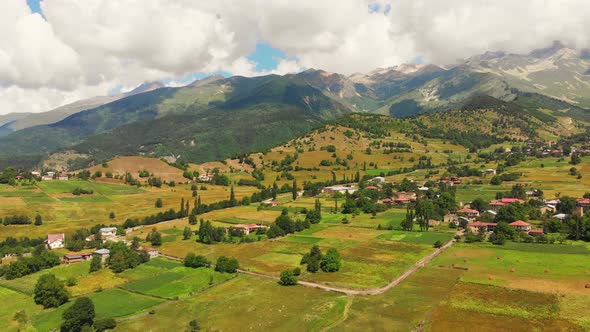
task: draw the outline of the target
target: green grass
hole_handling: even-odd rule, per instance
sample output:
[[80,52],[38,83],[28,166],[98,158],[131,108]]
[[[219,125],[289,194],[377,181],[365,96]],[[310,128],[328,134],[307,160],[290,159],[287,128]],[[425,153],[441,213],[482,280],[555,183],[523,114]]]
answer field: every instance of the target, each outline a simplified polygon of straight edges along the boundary
[[33,293],[37,280],[44,274],[52,273],[58,278],[64,281],[71,277],[78,278],[82,276],[88,275],[90,262],[82,262],[69,265],[59,265],[55,267],[37,272],[23,277],[11,280],[4,280],[0,281],[0,285],[29,295]]
[[[164,302],[165,300],[133,293],[118,289],[112,289],[94,293],[88,296],[94,304],[97,318],[119,318],[146,311],[151,308]],[[61,324],[63,312],[74,303],[71,301],[66,304],[54,309],[45,310],[32,318],[33,324],[38,331],[49,331],[57,327]]]
[[395,231],[391,231],[377,237],[380,239],[392,241],[399,241],[404,242],[421,244],[432,245],[437,241],[442,241],[440,242],[445,243],[452,239],[454,235],[449,233],[427,232],[413,232]]
[[307,236],[293,235],[291,234],[287,236],[280,239],[278,240],[280,241],[298,243],[307,244],[311,245],[319,243],[322,239],[322,238]]
[[147,315],[134,320],[120,322],[116,331],[145,331],[164,326],[170,331],[183,331],[191,320],[197,319],[203,331],[318,331],[338,321],[342,316],[346,297],[333,293],[299,286],[287,287],[279,286],[276,281],[241,275],[236,278],[195,296],[181,300],[156,311],[155,315]]
[[224,274],[216,272],[212,269],[208,268],[201,268],[195,269],[183,267],[179,267],[167,272],[163,273],[153,277],[135,281],[122,285],[125,289],[150,295],[172,299],[178,297],[186,296],[232,278],[233,274]]
[[75,188],[79,187],[85,189],[92,189],[95,194],[108,195],[124,195],[135,194],[145,192],[142,189],[132,186],[120,184],[112,184],[78,180],[75,179],[67,181],[43,181],[38,183],[37,186],[47,193],[53,194],[54,193],[71,193]]
[[18,323],[13,319],[16,312],[23,309],[29,317],[37,312],[42,310],[42,306],[37,306],[33,301],[32,297],[10,289],[2,287],[0,287],[0,303],[4,304],[0,306],[0,325],[3,331],[17,331],[19,328]]

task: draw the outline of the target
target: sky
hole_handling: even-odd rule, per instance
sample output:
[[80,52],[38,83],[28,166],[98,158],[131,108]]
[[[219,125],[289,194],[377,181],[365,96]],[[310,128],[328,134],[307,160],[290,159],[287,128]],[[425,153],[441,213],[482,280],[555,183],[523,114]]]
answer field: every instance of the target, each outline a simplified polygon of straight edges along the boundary
[[590,47],[590,34],[585,30],[590,17],[590,2],[586,0],[315,0],[227,0],[205,1],[183,0],[0,0],[0,114],[15,112],[41,112],[85,98],[127,91],[146,81],[161,80],[170,86],[180,86],[212,74],[255,76],[259,75],[295,73],[310,68],[322,69],[347,75],[410,62],[420,62],[447,65],[482,52],[500,50],[521,54],[550,45],[553,40],[560,40],[571,47],[584,48]]

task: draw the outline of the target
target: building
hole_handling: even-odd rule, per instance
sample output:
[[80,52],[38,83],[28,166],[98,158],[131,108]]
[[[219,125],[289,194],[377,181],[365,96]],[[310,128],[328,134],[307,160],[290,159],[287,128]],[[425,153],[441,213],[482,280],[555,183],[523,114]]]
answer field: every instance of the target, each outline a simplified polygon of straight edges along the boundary
[[497,212],[502,206],[507,205],[503,203],[498,201],[493,201],[489,203],[490,209],[495,212]]
[[105,248],[101,249],[99,249],[93,252],[91,255],[100,257],[102,262],[104,263],[109,256],[110,254],[110,250]]
[[392,204],[395,202],[390,198],[386,198],[382,200],[382,203],[385,204]]
[[63,172],[58,175],[58,180],[65,181],[67,181],[69,178],[67,173],[66,173]]
[[150,258],[155,258],[159,256],[159,252],[157,249],[149,247],[144,247],[141,249],[137,251],[143,251],[147,252]]
[[581,216],[584,215],[585,211],[589,209],[590,207],[590,198],[583,198],[581,199],[577,199],[577,214]]
[[528,235],[535,236],[537,236],[544,235],[544,231],[541,229],[530,229],[532,230],[528,231]]
[[53,180],[55,175],[55,172],[47,172],[46,174],[42,176],[42,180],[47,181]]
[[525,222],[521,220],[518,220],[508,224],[512,227],[519,231],[529,232],[531,229],[532,228],[530,223]]
[[501,198],[499,201],[504,204],[510,204],[517,203],[524,204],[525,202],[524,200],[516,198]]
[[488,168],[490,169],[483,170],[482,173],[486,174],[487,175],[496,175],[496,169]]
[[370,182],[374,182],[383,183],[385,182],[385,178],[383,177],[377,176],[379,177],[375,177],[369,180]]
[[409,204],[412,201],[408,198],[404,197],[398,197],[400,198],[396,198],[394,201],[396,204],[403,205]]
[[101,228],[99,231],[101,235],[101,236],[104,240],[106,237],[115,236],[117,233],[117,228],[115,227],[104,227],[106,228]]
[[46,242],[46,244],[49,249],[53,249],[64,248],[65,244],[65,235],[64,233],[61,233],[57,234],[48,234]]
[[479,233],[480,231],[487,232],[492,230],[496,228],[496,223],[483,222],[479,221],[474,221],[476,222],[470,223],[467,226],[470,231],[475,233]]
[[80,254],[64,255],[63,257],[63,261],[66,265],[67,264],[75,263],[83,261],[88,260],[92,257],[92,253],[82,253]]
[[332,195],[332,196],[336,194],[336,193],[345,194],[347,193],[352,194],[358,190],[356,187],[352,186],[346,186],[340,185],[342,186],[332,186],[326,187],[322,189],[322,193],[326,193]]
[[480,214],[478,210],[466,208],[462,208],[462,209],[456,211],[457,214],[463,214],[467,216],[469,218],[475,218],[480,216]]
[[560,214],[556,214],[551,217],[558,219],[562,221],[565,221],[567,219],[568,215],[563,213],[558,213]]
[[238,229],[243,231],[245,235],[250,235],[248,234],[255,233],[258,229],[262,228],[266,228],[266,226],[257,224],[236,224],[238,225],[234,225],[233,228]]
[[369,190],[379,190],[379,187],[375,186],[368,186],[364,189]]

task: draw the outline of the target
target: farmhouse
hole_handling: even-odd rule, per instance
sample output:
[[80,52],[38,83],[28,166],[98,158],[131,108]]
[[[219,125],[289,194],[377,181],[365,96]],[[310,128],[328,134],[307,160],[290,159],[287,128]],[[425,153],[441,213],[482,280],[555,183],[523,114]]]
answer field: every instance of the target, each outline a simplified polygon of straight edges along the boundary
[[522,220],[518,220],[509,224],[510,226],[515,228],[516,230],[521,231],[527,232],[531,230],[531,224],[523,221]]
[[528,231],[528,234],[532,236],[537,236],[544,235],[544,231],[541,229],[530,229],[532,230]]
[[331,195],[335,195],[337,193],[343,194],[347,193],[352,194],[358,190],[357,188],[351,185],[352,186],[332,186],[326,187],[322,189],[322,193],[326,193]]
[[102,262],[104,263],[109,256],[110,254],[110,250],[105,248],[101,249],[99,249],[93,252],[92,255],[94,256],[98,256],[100,257]]
[[46,174],[42,176],[42,180],[47,181],[53,180],[55,175],[55,172],[47,172]]
[[584,211],[590,208],[590,198],[584,198],[580,199],[577,199],[577,214],[580,215],[584,215]]
[[48,234],[46,242],[46,244],[49,249],[53,249],[64,248],[65,244],[65,236],[64,232],[59,234]]
[[462,209],[456,211],[457,214],[463,214],[467,216],[469,218],[475,218],[480,216],[480,214],[478,210],[466,208],[462,208]]
[[79,262],[83,261],[88,260],[92,257],[92,253],[83,253],[79,254],[65,255],[63,257],[63,263],[68,264]]
[[69,180],[68,179],[68,174],[63,172],[58,175],[58,180],[65,181]]
[[101,228],[99,231],[103,239],[110,236],[115,236],[117,232],[117,228],[115,227],[104,227],[106,228]]
[[398,197],[400,198],[396,198],[394,201],[396,204],[403,205],[409,204],[412,201],[408,198],[404,197]]
[[266,228],[266,226],[257,224],[236,224],[238,225],[234,225],[233,228],[242,230],[246,236],[252,233],[255,233],[258,229],[262,228]]
[[475,221],[477,222],[469,223],[467,226],[472,232],[477,233],[481,231],[486,232],[492,230],[496,227],[496,223],[491,223],[487,222]]

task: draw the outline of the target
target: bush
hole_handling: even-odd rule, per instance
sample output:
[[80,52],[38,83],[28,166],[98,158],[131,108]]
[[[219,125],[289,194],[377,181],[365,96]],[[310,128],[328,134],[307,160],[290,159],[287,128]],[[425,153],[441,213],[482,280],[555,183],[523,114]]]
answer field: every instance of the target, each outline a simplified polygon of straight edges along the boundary
[[229,258],[224,256],[220,256],[217,260],[216,262],[215,271],[217,271],[223,273],[236,273],[239,268],[239,264],[236,258]]
[[333,248],[329,248],[325,255],[323,255],[320,261],[320,268],[325,272],[335,272],[339,270],[341,266],[341,259],[339,254],[337,250]]
[[187,267],[195,268],[204,267],[209,267],[211,262],[205,257],[201,255],[196,255],[193,253],[188,253],[185,258],[184,261],[184,265]]
[[440,240],[437,240],[434,244],[434,248],[441,248],[443,244],[442,243]]
[[280,276],[280,279],[278,283],[283,286],[287,286],[296,285],[297,283],[297,279],[293,273],[292,271],[286,270],[288,271],[283,271]]
[[101,332],[107,330],[114,329],[117,325],[116,321],[112,318],[108,318],[106,319],[96,320],[94,323],[94,327],[97,332]]
[[295,276],[299,276],[301,273],[301,269],[298,267],[297,267],[293,269],[293,275]]

